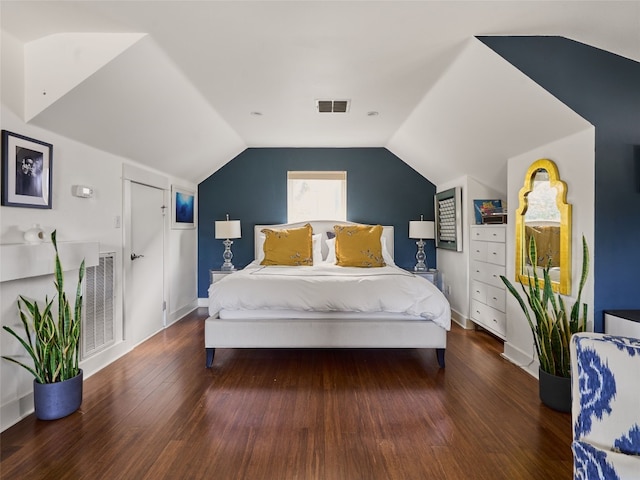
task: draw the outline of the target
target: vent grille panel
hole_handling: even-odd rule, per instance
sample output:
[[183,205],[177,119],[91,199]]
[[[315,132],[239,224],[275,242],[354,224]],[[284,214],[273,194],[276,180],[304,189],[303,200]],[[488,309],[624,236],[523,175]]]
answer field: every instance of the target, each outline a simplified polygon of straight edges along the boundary
[[316,107],[319,113],[348,113],[350,106],[350,100],[316,100]]
[[82,330],[82,360],[89,357],[114,343],[115,337],[114,305],[115,285],[114,264],[115,252],[100,253],[99,265],[87,268],[85,277],[84,312]]

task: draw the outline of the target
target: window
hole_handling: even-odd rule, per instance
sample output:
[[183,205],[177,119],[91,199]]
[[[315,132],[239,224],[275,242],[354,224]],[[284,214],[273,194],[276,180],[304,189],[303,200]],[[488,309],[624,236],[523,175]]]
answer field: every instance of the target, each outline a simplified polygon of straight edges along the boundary
[[337,220],[346,221],[346,171],[289,171],[287,177],[288,190],[287,195],[288,223],[309,220]]

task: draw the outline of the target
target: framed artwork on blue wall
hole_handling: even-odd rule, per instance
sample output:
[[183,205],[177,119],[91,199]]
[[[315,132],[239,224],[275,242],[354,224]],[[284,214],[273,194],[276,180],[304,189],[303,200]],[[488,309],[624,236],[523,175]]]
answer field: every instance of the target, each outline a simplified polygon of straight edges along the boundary
[[172,216],[171,229],[195,229],[196,198],[194,191],[184,188],[172,185]]
[[2,134],[2,196],[1,205],[7,206],[48,209],[52,209],[52,174],[53,146],[48,143],[7,131],[3,129]]

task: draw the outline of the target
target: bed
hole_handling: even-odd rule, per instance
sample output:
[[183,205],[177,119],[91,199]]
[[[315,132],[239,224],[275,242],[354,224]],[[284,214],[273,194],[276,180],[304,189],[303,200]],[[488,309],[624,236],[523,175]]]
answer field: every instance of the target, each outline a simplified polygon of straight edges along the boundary
[[[255,260],[244,268],[212,284],[209,289],[209,316],[205,321],[206,368],[212,367],[216,348],[422,348],[435,349],[440,367],[444,367],[447,335],[451,322],[450,307],[444,295],[426,279],[398,267],[393,263],[394,235],[393,226],[382,226],[379,241],[384,259],[384,266],[369,268],[335,265],[336,239],[331,240],[335,225],[350,227],[359,225],[350,222],[313,221],[278,225],[256,225],[254,229]],[[310,223],[313,233],[313,264],[306,266],[260,265],[264,258],[265,228],[270,233],[300,228]],[[341,240],[340,248],[347,243]]]

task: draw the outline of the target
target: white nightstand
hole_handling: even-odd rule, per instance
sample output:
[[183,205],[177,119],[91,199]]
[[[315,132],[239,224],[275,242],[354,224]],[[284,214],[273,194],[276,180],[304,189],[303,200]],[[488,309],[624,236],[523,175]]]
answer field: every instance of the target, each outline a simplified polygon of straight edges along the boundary
[[416,275],[420,276],[428,280],[433,284],[439,289],[441,290],[440,282],[440,278],[439,271],[435,269],[430,269],[426,271],[422,271],[408,270]]
[[210,284],[212,284],[222,279],[226,276],[230,274],[232,274],[240,270],[241,269],[237,269],[229,271],[217,270],[210,270]]

